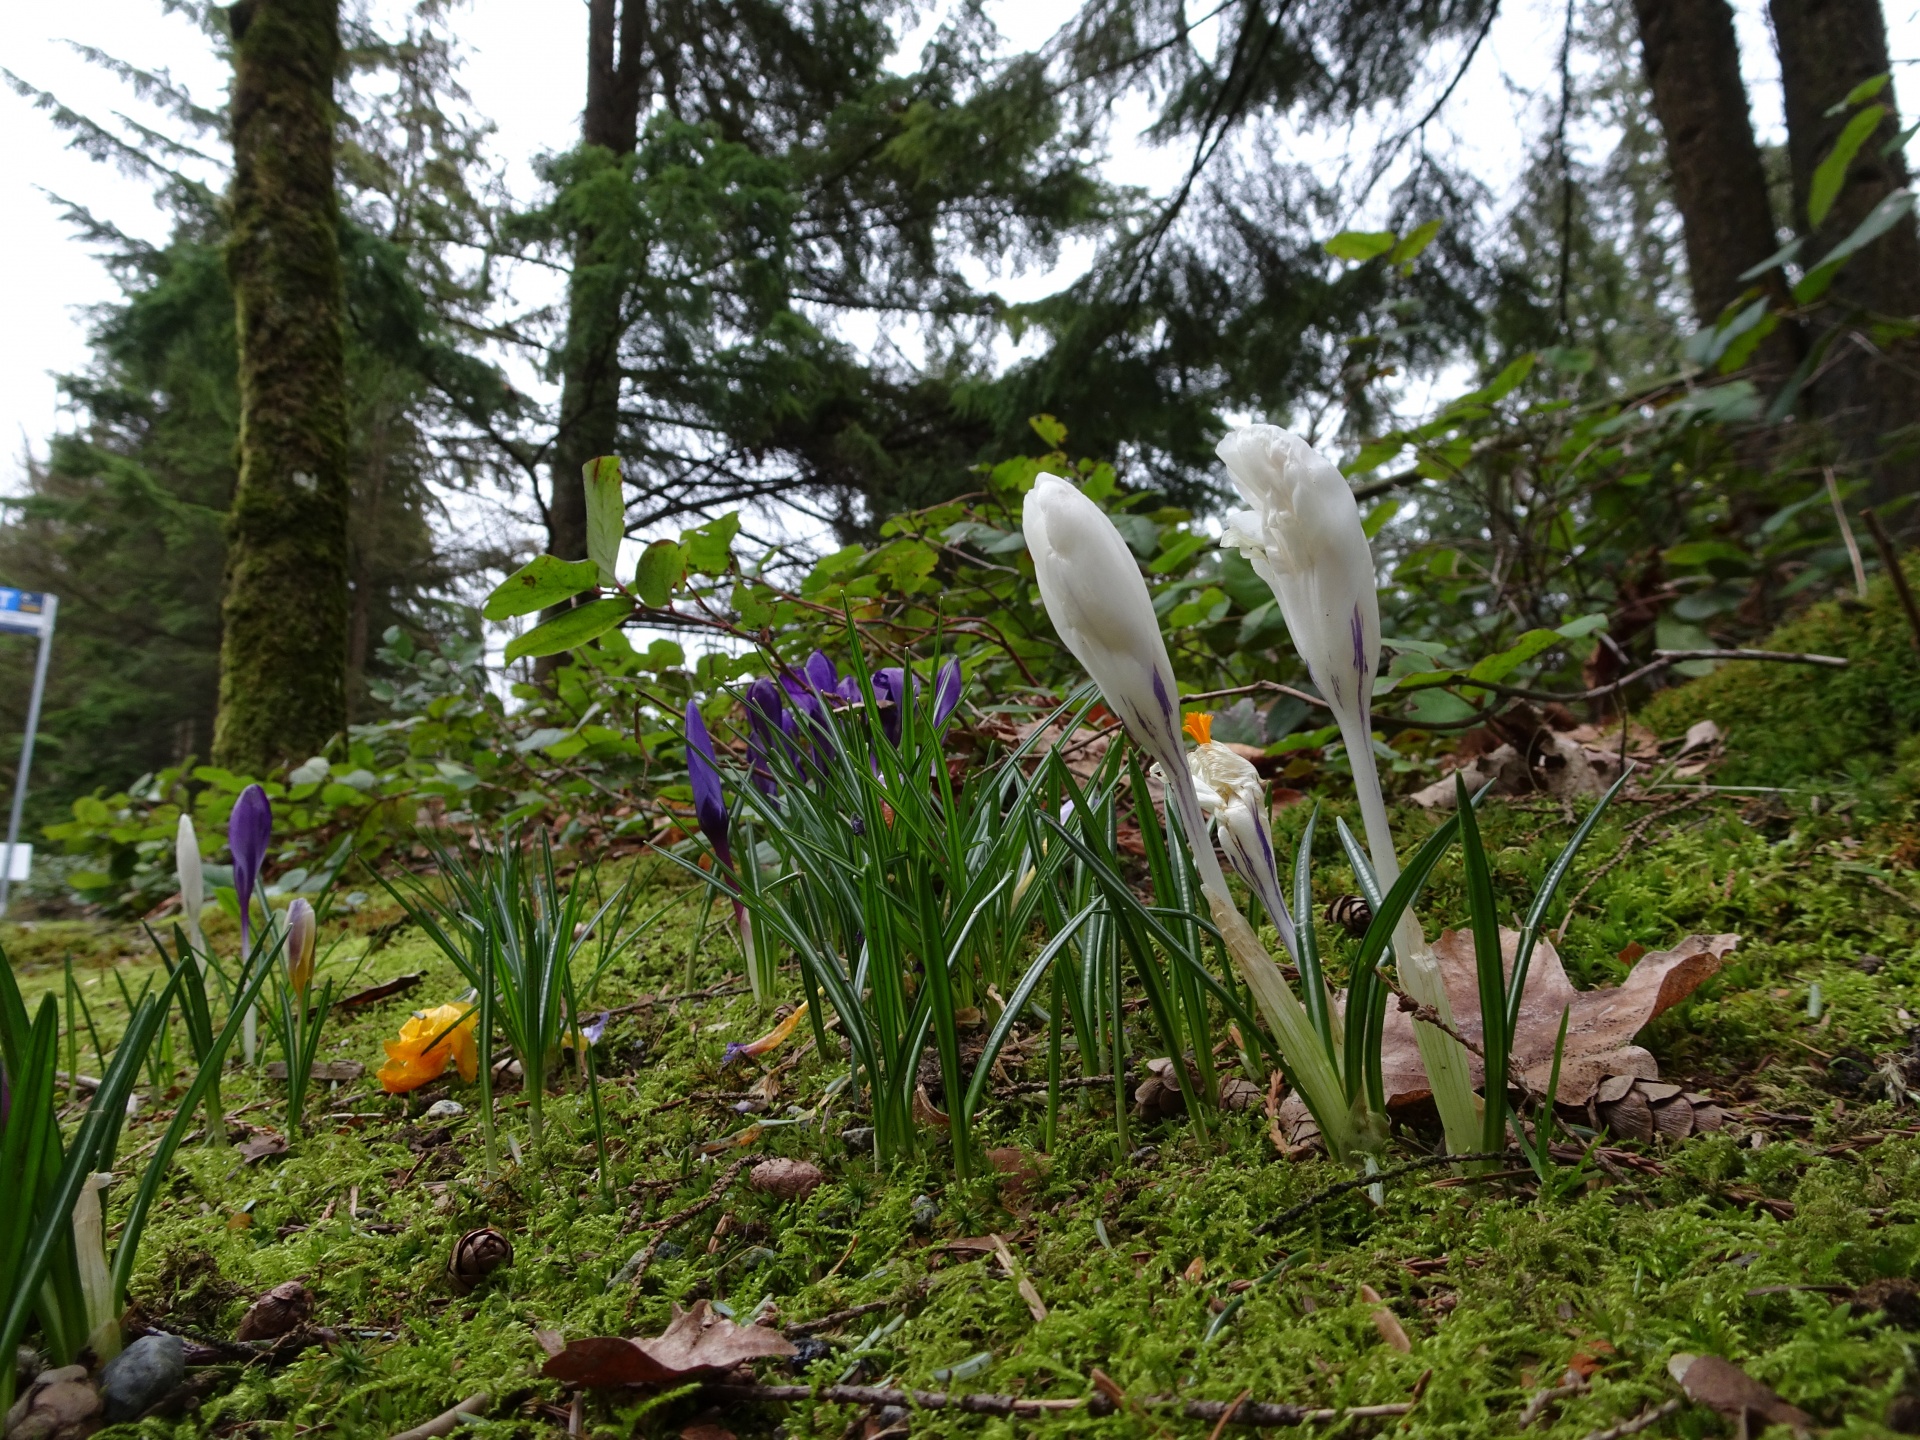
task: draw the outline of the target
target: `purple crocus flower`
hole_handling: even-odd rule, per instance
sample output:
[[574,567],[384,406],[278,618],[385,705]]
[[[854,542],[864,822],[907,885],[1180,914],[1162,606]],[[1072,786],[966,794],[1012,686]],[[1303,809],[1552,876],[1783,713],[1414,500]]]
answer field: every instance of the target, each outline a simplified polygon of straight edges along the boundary
[[777,793],[778,786],[770,765],[776,730],[789,737],[792,723],[784,703],[782,686],[764,677],[754,680],[748,687],[745,698],[749,722],[749,758],[752,783],[764,794],[771,796]]
[[603,1036],[610,1019],[610,1011],[602,1011],[597,1017],[580,1027],[579,1034],[588,1046],[597,1045]]
[[950,717],[961,699],[963,687],[963,678],[959,661],[955,659],[949,661],[938,670],[935,679],[932,723],[935,730],[940,730]]
[[881,724],[888,740],[897,747],[902,741],[904,725],[904,711],[907,698],[907,677],[903,667],[888,667],[876,671],[872,677],[873,692],[880,711]]
[[259,882],[272,832],[273,815],[270,802],[263,788],[256,783],[247,785],[234,805],[229,822],[229,847],[233,864],[233,879],[240,912],[242,953],[249,951],[251,902]]
[[807,682],[814,690],[824,693],[835,693],[839,678],[834,662],[821,651],[817,649],[809,655],[804,667],[804,674]]
[[711,739],[697,703],[690,701],[686,712],[685,731],[689,779],[693,791],[695,814],[700,827],[723,865],[732,868],[727,807]]

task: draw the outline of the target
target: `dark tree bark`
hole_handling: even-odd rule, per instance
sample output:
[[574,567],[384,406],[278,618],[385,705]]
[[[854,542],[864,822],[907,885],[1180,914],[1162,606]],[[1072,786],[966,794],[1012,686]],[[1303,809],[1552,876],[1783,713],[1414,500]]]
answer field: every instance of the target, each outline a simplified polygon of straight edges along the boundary
[[[577,237],[569,296],[567,333],[562,358],[562,395],[553,455],[548,523],[550,553],[573,560],[586,557],[586,515],[582,468],[590,459],[615,452],[618,438],[622,280],[617,256],[605,253],[601,238],[588,229]],[[590,0],[587,100],[583,115],[582,143],[622,157],[636,149],[646,73],[644,62],[648,13],[643,0]]]
[[[1908,184],[1908,169],[1901,151],[1882,153],[1901,128],[1892,82],[1874,98],[1887,112],[1849,167],[1837,200],[1819,227],[1809,224],[1808,200],[1816,170],[1855,110],[1829,114],[1858,84],[1891,69],[1880,0],[1769,0],[1781,63],[1796,230],[1809,237],[1804,260],[1813,262],[1853,231],[1884,197]],[[1870,473],[1875,503],[1920,491],[1920,450],[1912,431],[1920,419],[1920,348],[1911,341],[1876,341],[1860,322],[1871,314],[1911,319],[1920,314],[1920,239],[1909,216],[1852,258],[1827,295],[1833,314],[1823,318],[1850,331],[1836,338],[1813,392],[1818,414],[1828,423],[1837,459]]]
[[276,761],[312,755],[345,724],[345,675],[348,623],[348,493],[342,278],[334,172],[332,84],[339,57],[338,0],[241,0],[229,10],[234,41],[232,229],[226,259],[236,302],[240,399],[239,474],[229,518],[222,617],[220,704],[213,749],[217,764],[257,775]]
[[1738,277],[1778,248],[1763,166],[1750,121],[1747,96],[1740,72],[1733,14],[1725,0],[1635,0],[1634,6],[1645,72],[1664,139],[1676,205],[1681,213],[1695,316],[1708,324],[1753,284]]

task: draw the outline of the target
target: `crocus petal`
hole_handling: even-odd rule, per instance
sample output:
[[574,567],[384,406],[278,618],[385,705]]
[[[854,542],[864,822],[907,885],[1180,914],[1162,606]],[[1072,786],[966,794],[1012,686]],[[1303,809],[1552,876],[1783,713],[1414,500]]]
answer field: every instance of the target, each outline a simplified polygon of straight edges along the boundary
[[1229,514],[1220,543],[1239,550],[1274,591],[1294,644],[1318,689],[1332,708],[1351,759],[1374,866],[1382,885],[1389,885],[1399,873],[1372,751],[1370,706],[1380,647],[1380,623],[1372,554],[1351,488],[1333,465],[1298,436],[1272,425],[1255,425],[1231,432],[1216,448],[1235,486],[1251,508]]
[[904,733],[904,708],[907,692],[906,673],[903,667],[887,667],[875,672],[871,678],[883,731],[890,742],[896,745],[900,744]]
[[310,984],[314,967],[316,940],[316,917],[313,905],[303,897],[297,897],[290,904],[287,914],[287,939],[284,958],[287,966],[289,982],[296,995],[304,996]]
[[384,1089],[391,1094],[407,1093],[440,1077],[450,1063],[456,1066],[463,1080],[471,1084],[478,1074],[477,1009],[470,1003],[440,1005],[431,1010],[415,1013],[402,1027],[398,1038],[383,1043],[388,1059],[378,1075]]
[[179,818],[176,833],[176,872],[180,887],[182,910],[190,930],[197,940],[199,936],[201,917],[205,900],[205,889],[201,857],[196,831],[190,816],[183,813]]
[[777,795],[778,785],[771,768],[775,732],[784,730],[787,722],[782,687],[773,681],[763,677],[754,680],[748,687],[745,698],[749,724],[749,763],[751,780],[767,796]]
[[963,689],[963,677],[958,659],[949,661],[941,667],[935,678],[932,724],[936,730],[942,728],[960,701]]
[[726,1047],[722,1062],[723,1066],[742,1058],[756,1058],[778,1048],[790,1038],[807,1012],[807,1001],[803,1003],[765,1034],[750,1042],[730,1042]]
[[732,862],[730,846],[727,806],[709,732],[696,702],[690,702],[686,713],[685,730],[689,779],[693,793],[696,819],[721,862],[731,869]]
[[1059,477],[1042,472],[1025,500],[1023,528],[1044,605],[1061,639],[1098,686],[1109,708],[1167,776],[1167,795],[1189,839],[1203,884],[1224,898],[1226,890],[1190,778],[1182,742],[1173,671],[1145,583],[1135,559],[1109,518],[1074,486]]
[[247,786],[236,801],[229,820],[229,847],[233,864],[234,883],[240,911],[243,950],[247,948],[251,917],[251,901],[259,880],[272,832],[272,808],[263,788],[256,783]]
[[804,673],[808,683],[816,690],[829,693],[835,692],[839,679],[835,663],[821,651],[816,649],[809,655],[804,667]]

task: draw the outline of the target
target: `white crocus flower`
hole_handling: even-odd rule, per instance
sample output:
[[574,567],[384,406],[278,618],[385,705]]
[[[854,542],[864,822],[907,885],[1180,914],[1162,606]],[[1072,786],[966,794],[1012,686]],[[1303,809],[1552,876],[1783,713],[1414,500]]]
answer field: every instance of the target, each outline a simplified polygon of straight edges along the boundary
[[[1400,874],[1373,750],[1370,707],[1380,648],[1380,625],[1373,558],[1352,491],[1335,466],[1299,436],[1272,425],[1253,425],[1232,431],[1216,448],[1236,488],[1250,508],[1229,513],[1220,544],[1238,549],[1275,593],[1293,643],[1333,713],[1348,753],[1375,875],[1384,894]],[[1479,1124],[1465,1053],[1456,1041],[1430,1025],[1418,1024],[1415,1033],[1452,1149],[1470,1149],[1478,1142]],[[1437,965],[1409,906],[1395,931],[1394,944],[1402,984],[1415,1000],[1430,1006],[1451,1026],[1451,1011]]]
[[188,936],[197,950],[205,950],[205,941],[201,926],[201,917],[205,900],[205,890],[201,857],[195,828],[189,815],[183,813],[179,818],[176,835],[176,869]]
[[1214,821],[1217,840],[1231,867],[1256,895],[1277,928],[1284,947],[1297,961],[1298,954],[1292,917],[1285,900],[1272,841],[1265,786],[1252,763],[1229,747],[1211,740],[1211,716],[1197,714],[1186,716],[1185,729],[1198,742],[1187,758],[1201,810]]
[[1300,1002],[1232,900],[1210,840],[1185,756],[1174,675],[1148,591],[1134,558],[1109,518],[1074,486],[1059,477],[1042,472],[1024,502],[1023,529],[1044,605],[1061,639],[1098,686],[1108,707],[1164,774],[1169,807],[1185,833],[1214,922],[1256,1000],[1335,1154],[1345,1154],[1355,1138],[1340,1082]]

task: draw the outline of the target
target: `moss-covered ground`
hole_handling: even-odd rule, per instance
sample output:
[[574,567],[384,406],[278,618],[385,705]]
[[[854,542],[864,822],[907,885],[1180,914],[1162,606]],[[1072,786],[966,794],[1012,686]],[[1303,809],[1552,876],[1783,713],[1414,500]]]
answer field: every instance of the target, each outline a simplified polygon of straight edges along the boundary
[[[519,1095],[498,1097],[520,1161],[485,1172],[472,1088],[455,1083],[388,1098],[373,1080],[382,1045],[414,1008],[455,998],[452,967],[377,903],[328,928],[341,974],[365,951],[356,985],[424,970],[417,989],[331,1022],[322,1058],[364,1061],[367,1077],[316,1097],[309,1127],[284,1156],[254,1164],[201,1144],[183,1152],[140,1257],[133,1297],[147,1315],[201,1336],[230,1336],[251,1297],[290,1278],[306,1282],[339,1340],[281,1366],[233,1367],[192,1415],[138,1427],[157,1435],[386,1437],[482,1390],[494,1407],[462,1435],[530,1435],[565,1427],[567,1396],[544,1379],[535,1333],[657,1335],[675,1305],[710,1296],[744,1318],[769,1298],[789,1325],[868,1303],[885,1306],[823,1332],[833,1348],[803,1372],[828,1383],[855,1367],[866,1381],[1063,1398],[1089,1395],[1096,1366],[1130,1394],[1347,1406],[1419,1401],[1402,1420],[1346,1424],[1337,1434],[1514,1435],[1530,1396],[1578,1367],[1591,1385],[1546,1407],[1526,1433],[1582,1438],[1676,1394],[1665,1364],[1678,1350],[1724,1355],[1843,1435],[1882,1435],[1889,1400],[1920,1379],[1900,1320],[1846,1304],[1855,1286],[1920,1266],[1920,1116],[1873,1078],[1908,1052],[1909,1012],[1920,1012],[1920,894],[1908,876],[1920,827],[1894,784],[1696,798],[1660,790],[1606,820],[1567,892],[1582,891],[1562,946],[1576,984],[1616,982],[1628,946],[1664,947],[1690,932],[1738,931],[1745,939],[1723,972],[1645,1035],[1667,1075],[1708,1089],[1734,1116],[1725,1132],[1643,1149],[1654,1165],[1598,1177],[1570,1199],[1544,1201],[1519,1177],[1464,1183],[1428,1172],[1322,1203],[1280,1234],[1257,1234],[1260,1223],[1350,1172],[1325,1160],[1283,1157],[1258,1111],[1221,1117],[1204,1142],[1184,1118],[1136,1123],[1123,1154],[1105,1091],[1079,1091],[1065,1104],[1055,1153],[1041,1154],[1041,1099],[1007,1098],[987,1114],[986,1143],[1025,1151],[1023,1174],[957,1183],[936,1140],[920,1162],[885,1171],[841,1133],[861,1122],[840,1067],[808,1049],[805,1029],[758,1067],[721,1065],[726,1041],[751,1039],[767,1022],[744,994],[646,999],[727,985],[733,950],[713,932],[693,959],[694,899],[663,916],[605,980],[595,1003],[615,1010],[601,1050],[613,1156],[611,1205],[597,1188],[591,1115],[577,1082],[558,1087],[541,1149],[528,1149]],[[28,993],[62,988],[67,953],[103,1032],[123,1013],[112,970],[136,986],[148,966],[135,930],[52,925],[0,931]],[[638,1286],[607,1282],[653,1233],[640,1227],[699,1200],[740,1155],[806,1157],[830,1175],[804,1202],[781,1202],[741,1184],[675,1231]],[[1516,911],[1567,832],[1557,805],[1492,807],[1486,821],[1505,901]],[[914,1433],[1208,1434],[1210,1425],[1161,1412],[998,1419],[939,1411],[912,1416]],[[672,1435],[704,1417],[697,1395],[598,1394],[583,1405],[588,1433]],[[736,1433],[838,1436],[856,1411],[797,1403],[705,1414]],[[484,1223],[512,1237],[515,1261],[464,1297],[444,1279],[453,1242]],[[238,1122],[281,1128],[278,1086],[236,1071],[226,1086]],[[952,1242],[996,1234],[1012,1245],[1047,1314],[1040,1320],[992,1254]],[[1424,906],[1428,924],[1460,922],[1459,874],[1449,864]],[[1729,1434],[1712,1411],[1686,1408],[1648,1434]],[[165,1095],[126,1126],[122,1166],[158,1134]],[[420,1118],[442,1096],[469,1107],[447,1126]],[[1379,1307],[1394,1311],[1411,1349],[1384,1340]],[[754,1088],[771,1104],[760,1117],[735,1112]],[[959,1381],[939,1373],[983,1354]]]

